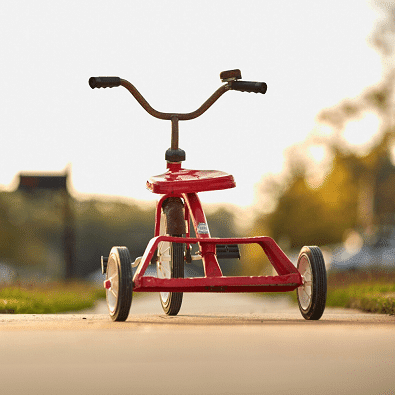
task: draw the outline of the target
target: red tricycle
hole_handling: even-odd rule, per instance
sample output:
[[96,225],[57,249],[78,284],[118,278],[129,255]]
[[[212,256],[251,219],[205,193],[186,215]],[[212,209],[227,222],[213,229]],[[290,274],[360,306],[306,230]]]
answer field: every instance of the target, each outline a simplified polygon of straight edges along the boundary
[[[133,292],[159,292],[161,304],[165,313],[169,315],[177,315],[182,305],[183,292],[281,292],[297,290],[298,303],[302,316],[308,320],[319,320],[325,309],[327,285],[325,264],[321,250],[317,246],[303,247],[299,255],[296,268],[272,238],[264,236],[257,237],[219,238],[211,237],[205,214],[198,196],[198,192],[229,189],[236,186],[233,176],[222,171],[206,170],[191,170],[183,168],[181,164],[185,159],[185,152],[179,148],[179,121],[191,120],[201,115],[210,107],[226,92],[231,90],[266,94],[267,86],[264,82],[241,81],[241,70],[230,70],[219,73],[223,84],[197,111],[186,113],[165,113],[154,110],[136,88],[129,81],[116,77],[91,77],[88,82],[91,88],[108,88],[122,86],[128,90],[149,114],[159,119],[171,121],[171,146],[166,152],[167,169],[165,173],[149,178],[146,185],[149,190],[160,195],[156,208],[154,237],[150,240],[142,257],[137,257],[133,263],[127,247],[113,247],[108,257],[102,257],[101,261],[102,273],[106,275],[104,283],[108,308],[113,321],[125,321],[129,314]],[[278,275],[270,276],[224,276],[217,260],[223,258],[240,258],[239,244],[258,244],[262,249]],[[184,265],[193,260],[202,260],[205,276],[184,278]],[[144,274],[151,263],[157,266],[157,276]],[[191,253],[191,245],[198,245],[198,252]],[[195,237],[191,237],[191,222]],[[133,276],[132,267],[137,267]]]

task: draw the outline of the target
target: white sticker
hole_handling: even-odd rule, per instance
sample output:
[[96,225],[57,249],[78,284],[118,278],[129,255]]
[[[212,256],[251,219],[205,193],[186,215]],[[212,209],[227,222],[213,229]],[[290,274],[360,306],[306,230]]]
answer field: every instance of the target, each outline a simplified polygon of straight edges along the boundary
[[209,232],[208,227],[206,223],[199,223],[197,227],[197,232],[200,234],[208,234]]

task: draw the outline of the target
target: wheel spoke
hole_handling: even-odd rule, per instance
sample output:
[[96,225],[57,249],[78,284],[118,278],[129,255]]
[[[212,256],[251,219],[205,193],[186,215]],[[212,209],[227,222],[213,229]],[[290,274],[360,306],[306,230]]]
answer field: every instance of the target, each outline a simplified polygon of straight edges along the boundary
[[116,293],[113,295],[117,297],[118,289],[119,288],[118,284],[118,273],[114,273],[109,279],[111,283],[111,291],[115,291]]
[[311,294],[307,292],[305,288],[303,288],[302,291],[306,296],[309,301],[311,298]]
[[117,279],[118,278],[118,274],[116,273],[114,274],[110,277],[109,278],[110,282],[111,280],[111,285],[113,283],[114,279]]
[[162,274],[166,277],[170,278],[171,273],[170,266],[168,265],[160,265],[159,269]]
[[[170,244],[168,247],[162,250],[161,248],[160,250],[160,254],[162,255],[166,255],[164,254],[169,255],[170,253]],[[165,244],[163,242],[161,247]],[[166,254],[167,253],[169,254]]]

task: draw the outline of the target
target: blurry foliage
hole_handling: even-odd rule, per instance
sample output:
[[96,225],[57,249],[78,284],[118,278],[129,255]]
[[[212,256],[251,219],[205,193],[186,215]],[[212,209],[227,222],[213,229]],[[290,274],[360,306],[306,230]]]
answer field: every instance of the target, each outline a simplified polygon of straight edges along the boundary
[[[368,155],[361,157],[334,146],[328,147],[333,151],[333,159],[332,168],[319,186],[314,188],[309,185],[307,173],[308,163],[298,165],[297,169],[291,168],[288,178],[277,183],[273,181],[270,186],[266,186],[266,191],[277,197],[277,205],[274,211],[266,215],[266,224],[272,236],[277,240],[287,240],[287,248],[299,248],[305,245],[317,244],[322,245],[342,242],[344,233],[349,229],[362,228],[366,226],[395,226],[395,169],[390,158],[391,154],[387,139],[383,139]],[[370,214],[365,208],[364,202],[372,196],[372,215],[371,222],[366,221]]]
[[[33,194],[17,191],[11,192],[0,192],[0,262],[7,263],[15,267],[20,275],[26,278],[30,276],[42,279],[65,278],[65,259],[63,247],[64,227],[64,201],[61,193],[40,191]],[[119,200],[107,200],[103,199],[79,200],[71,198],[69,203],[74,229],[75,264],[73,277],[82,278],[99,269],[101,256],[107,256],[113,246],[127,246],[133,259],[142,256],[149,241],[154,235],[154,221],[155,211],[153,207],[145,209],[136,204],[123,202]],[[224,207],[207,216],[210,226],[211,235],[218,237],[234,237],[234,215]],[[228,269],[230,264],[224,260],[224,264]]]
[[154,209],[146,210],[142,209],[137,205],[124,203],[119,201],[93,200],[87,201],[74,201],[74,210],[76,233],[76,252],[78,264],[75,273],[77,277],[82,277],[98,269],[100,265],[100,256],[107,256],[113,246],[125,246],[129,249],[132,259],[143,255],[146,246],[149,240],[153,237],[154,229]]
[[[59,217],[61,200],[59,196],[53,196],[48,200],[50,195],[44,193],[40,199],[31,199],[25,194],[18,191],[12,193],[6,192],[0,193],[0,259],[8,261],[14,261],[29,265],[36,265],[42,262],[45,251],[45,245],[51,245],[59,243],[59,233],[61,229],[61,224]],[[48,210],[48,206],[47,199],[49,202],[50,210]]]
[[[18,190],[14,192],[0,192],[0,261],[5,262],[17,267],[25,276],[30,272],[40,272],[42,277],[47,277],[63,278],[65,274],[63,245],[65,225],[64,218],[64,201],[61,193],[40,191],[33,194],[24,193]],[[82,201],[70,198],[70,207],[75,236],[75,246],[76,262],[73,275],[77,277],[83,277],[99,268],[101,255],[107,256],[112,246],[117,245],[124,245],[129,248],[132,256],[142,255],[146,244],[153,234],[153,216],[154,210],[144,210],[135,205],[122,203],[117,201],[93,200]]]
[[371,38],[369,39],[381,55],[384,61],[391,57],[394,53],[395,47],[394,48],[395,26],[395,2],[392,0],[374,0],[373,5],[376,9],[380,15],[380,20],[376,26]]
[[326,142],[326,148],[331,152],[332,160],[331,169],[327,172],[320,185],[312,187],[309,181],[311,172],[311,165],[307,159],[300,159],[296,162],[289,159],[289,168],[288,175],[279,180],[274,179],[266,181],[263,187],[263,191],[277,202],[276,207],[271,213],[263,215],[258,221],[269,229],[269,233],[279,242],[286,241],[286,248],[299,248],[305,245],[317,244],[321,245],[337,243],[341,242],[346,231],[357,228],[362,232],[371,227],[378,229],[395,225],[395,168],[392,161],[393,142],[392,130],[382,133],[380,141],[364,156],[354,153],[335,140]]
[[357,193],[357,186],[348,165],[349,158],[338,155],[334,160],[333,170],[326,178],[321,186],[315,190],[309,187],[304,169],[299,168],[297,174],[292,174],[287,182],[287,187],[281,191],[275,211],[267,216],[268,224],[272,235],[277,241],[286,240],[289,248],[299,248],[304,245],[333,243],[341,240],[344,230],[354,226],[356,221]]
[[[367,88],[356,98],[343,100],[332,108],[322,110],[317,117],[318,123],[329,125],[334,133],[329,137],[310,140],[311,146],[318,142],[330,152],[332,160],[331,168],[325,170],[325,176],[320,184],[313,187],[309,181],[313,169],[305,154],[305,147],[300,148],[299,152],[304,149],[303,155],[295,155],[297,150],[290,151],[288,158],[288,174],[279,179],[273,177],[264,182],[261,189],[264,194],[277,204],[272,212],[260,215],[255,224],[254,234],[262,234],[261,230],[268,229],[268,233],[287,248],[299,248],[304,245],[317,244],[321,245],[341,242],[346,230],[358,228],[362,232],[374,229],[379,230],[395,226],[395,168],[393,164],[395,145],[394,87],[395,79],[395,1],[384,1],[378,0],[373,3],[379,15],[377,24],[370,38],[372,44],[380,54],[383,66],[383,77],[379,84]],[[348,122],[360,119],[368,113],[374,113],[380,120],[379,138],[367,154],[361,155],[344,144],[341,136]],[[372,136],[377,131],[372,130]]]

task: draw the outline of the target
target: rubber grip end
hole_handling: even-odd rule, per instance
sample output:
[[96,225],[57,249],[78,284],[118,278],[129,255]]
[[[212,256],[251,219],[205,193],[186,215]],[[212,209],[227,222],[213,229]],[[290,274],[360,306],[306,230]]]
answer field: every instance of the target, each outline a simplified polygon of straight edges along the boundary
[[118,77],[91,77],[89,80],[89,85],[92,89],[97,88],[109,88],[116,87],[120,85],[121,79]]

